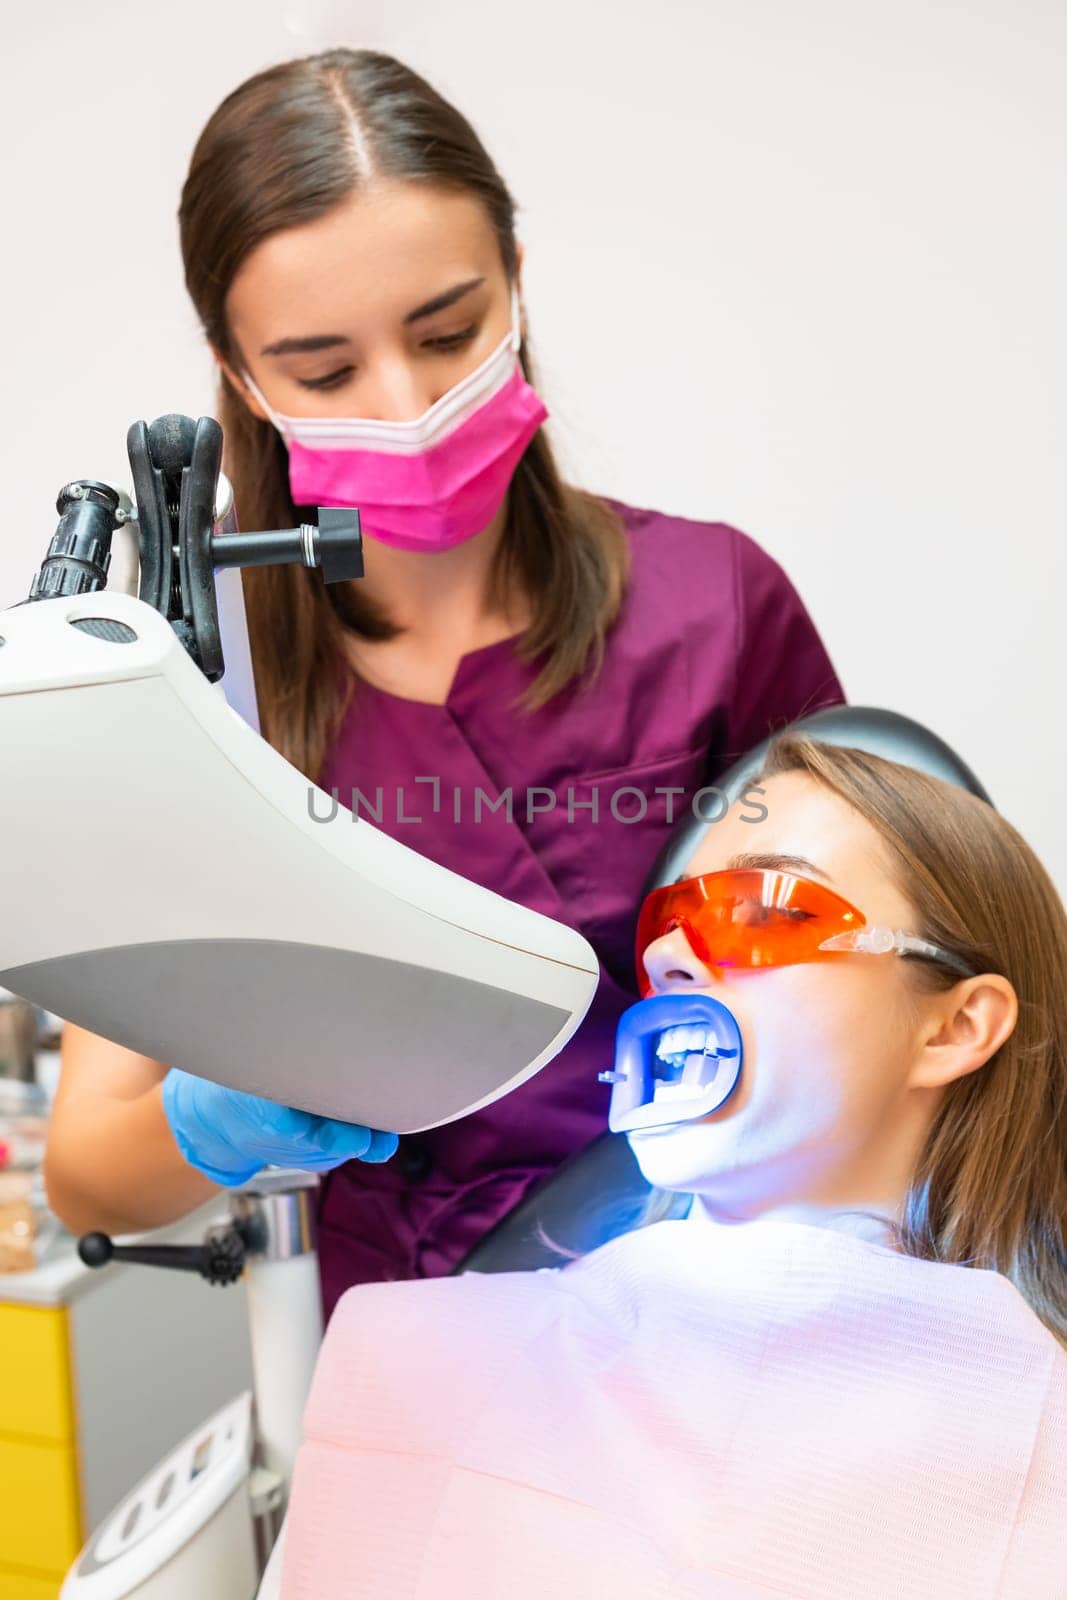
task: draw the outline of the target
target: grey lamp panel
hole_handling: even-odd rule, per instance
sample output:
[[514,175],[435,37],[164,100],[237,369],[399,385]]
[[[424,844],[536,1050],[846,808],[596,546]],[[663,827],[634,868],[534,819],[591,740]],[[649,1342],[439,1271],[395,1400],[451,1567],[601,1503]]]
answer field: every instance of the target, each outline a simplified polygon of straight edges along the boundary
[[[163,941],[88,951],[13,968],[0,974],[0,984],[61,1017],[156,1060],[295,1107],[402,1133],[418,1131],[452,1119],[523,1072],[571,1021],[570,1011],[483,983],[380,957],[330,947],[262,940]],[[314,1095],[308,1093],[308,1064],[314,1060]]]

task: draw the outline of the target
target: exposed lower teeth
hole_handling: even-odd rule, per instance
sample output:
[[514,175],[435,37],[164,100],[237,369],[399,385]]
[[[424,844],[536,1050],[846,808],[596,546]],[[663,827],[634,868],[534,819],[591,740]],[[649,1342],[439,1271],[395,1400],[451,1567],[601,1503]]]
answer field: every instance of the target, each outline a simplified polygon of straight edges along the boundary
[[694,1095],[692,1086],[685,1083],[666,1083],[662,1081],[657,1081],[654,1094],[654,1101],[674,1100],[691,1101],[700,1097]]

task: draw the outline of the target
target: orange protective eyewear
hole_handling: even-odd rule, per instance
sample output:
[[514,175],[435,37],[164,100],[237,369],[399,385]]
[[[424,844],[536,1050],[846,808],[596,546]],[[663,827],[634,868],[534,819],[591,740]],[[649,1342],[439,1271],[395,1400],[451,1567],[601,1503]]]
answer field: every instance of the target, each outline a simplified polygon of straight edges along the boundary
[[778,870],[728,869],[686,879],[653,891],[645,898],[639,916],[636,940],[636,963],[641,995],[648,996],[653,988],[644,968],[643,953],[657,939],[676,928],[683,932],[695,955],[705,966],[757,968],[821,961],[842,954],[914,954],[944,964],[962,976],[974,976],[974,969],[943,947],[901,930],[868,926],[863,913],[825,885]]

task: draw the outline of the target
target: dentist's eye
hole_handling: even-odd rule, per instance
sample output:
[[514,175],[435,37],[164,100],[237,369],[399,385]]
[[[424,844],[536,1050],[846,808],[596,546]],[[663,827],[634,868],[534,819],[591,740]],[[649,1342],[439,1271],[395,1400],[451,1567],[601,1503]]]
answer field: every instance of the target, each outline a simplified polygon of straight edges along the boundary
[[310,390],[321,390],[337,387],[351,375],[354,369],[349,366],[319,378],[309,379],[297,379],[301,386]]
[[443,335],[423,341],[424,348],[447,352],[456,350],[471,342],[479,330],[477,325],[472,325],[466,329],[452,334]]

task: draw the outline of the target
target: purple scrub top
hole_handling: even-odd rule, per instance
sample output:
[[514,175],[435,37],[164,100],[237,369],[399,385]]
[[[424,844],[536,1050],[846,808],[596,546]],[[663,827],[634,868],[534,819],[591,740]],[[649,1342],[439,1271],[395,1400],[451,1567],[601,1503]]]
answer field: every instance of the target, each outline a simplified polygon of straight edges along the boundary
[[392,837],[471,880],[580,930],[596,950],[603,972],[591,1009],[575,1036],[553,1061],[514,1092],[482,1111],[424,1134],[402,1138],[397,1155],[384,1166],[351,1162],[324,1177],[320,1206],[319,1249],[326,1313],[355,1282],[444,1275],[543,1178],[606,1130],[610,1091],[596,1076],[612,1064],[616,1019],[637,998],[632,949],[641,886],[660,848],[685,814],[694,793],[776,728],[845,698],[830,659],[799,597],[781,567],[746,534],[728,525],[698,522],[610,502],[625,524],[631,552],[631,580],[598,677],[571,685],[538,711],[526,714],[513,705],[537,674],[537,663],[521,665],[508,638],[463,656],[444,706],[411,701],[360,682],[320,784]]

